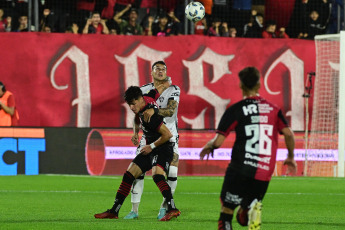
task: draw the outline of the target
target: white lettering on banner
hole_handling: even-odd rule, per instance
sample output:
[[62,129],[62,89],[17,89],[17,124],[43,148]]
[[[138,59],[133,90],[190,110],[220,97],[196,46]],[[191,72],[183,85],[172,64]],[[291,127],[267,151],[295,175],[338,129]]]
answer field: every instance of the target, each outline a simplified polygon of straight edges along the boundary
[[[156,50],[148,47],[142,44],[140,44],[130,55],[126,57],[122,57],[118,55],[115,55],[115,59],[119,61],[120,63],[124,65],[125,73],[125,90],[130,86],[135,85],[140,86],[139,77],[139,73],[138,60],[139,58],[148,61],[151,65],[158,60],[163,60],[171,55],[172,51],[165,52]],[[129,108],[125,102],[123,105],[126,109],[126,127],[128,128],[133,127],[134,114]]]
[[[105,149],[105,159],[134,159],[136,155],[136,147],[126,147],[107,146]],[[308,160],[313,161],[338,161],[338,154],[337,150],[310,149],[308,152]],[[179,159],[184,160],[199,160],[200,158],[199,154],[202,148],[179,148],[180,156],[179,154]],[[214,150],[214,157],[209,156],[209,160],[225,160],[229,161],[231,157],[232,148],[220,148]],[[295,149],[294,153],[296,161],[305,161],[305,149]],[[287,149],[278,149],[276,159],[278,161],[284,161],[287,157]],[[265,163],[269,163],[270,157],[260,157],[252,155],[249,157],[246,152],[246,158],[254,159]]]
[[282,63],[287,67],[290,72],[291,92],[291,111],[287,112],[286,115],[291,117],[291,128],[294,130],[304,130],[304,107],[303,100],[300,99],[301,95],[303,95],[304,91],[304,64],[303,60],[299,59],[290,49],[286,50],[281,56],[274,61],[267,71],[264,77],[264,84],[265,88],[269,94],[274,95],[280,94],[280,91],[275,92],[271,91],[268,85],[268,79],[272,71],[278,64]]
[[[221,55],[215,52],[208,48],[205,48],[204,52],[197,59],[193,61],[189,61],[183,60],[183,64],[188,68],[189,76],[189,91],[186,93],[189,95],[194,95],[199,97],[203,99],[213,106],[215,110],[215,129],[219,122],[221,117],[230,101],[230,99],[222,99],[216,94],[205,86],[204,83],[203,62],[207,63],[213,66],[213,78],[210,83],[214,83],[218,81],[225,74],[231,74],[231,72],[228,68],[228,64],[234,57],[234,55]],[[188,124],[190,124],[192,129],[205,129],[204,115],[207,109],[206,107],[197,117],[192,119],[182,116],[182,120]]]
[[76,70],[77,86],[78,97],[72,101],[72,106],[78,104],[77,111],[77,122],[76,127],[90,127],[91,107],[91,103],[89,75],[89,62],[88,55],[83,52],[75,46],[70,47],[56,62],[53,66],[50,73],[50,77],[51,83],[55,89],[60,90],[66,90],[68,87],[68,85],[60,86],[56,84],[55,79],[55,73],[60,64],[68,57],[76,66]]

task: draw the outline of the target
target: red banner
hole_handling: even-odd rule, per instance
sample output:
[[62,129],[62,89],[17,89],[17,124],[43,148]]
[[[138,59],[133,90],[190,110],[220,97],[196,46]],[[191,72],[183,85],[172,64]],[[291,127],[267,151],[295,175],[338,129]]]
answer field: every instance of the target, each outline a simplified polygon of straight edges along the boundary
[[123,93],[129,85],[141,85],[151,82],[151,64],[158,60],[163,60],[167,63],[168,73],[174,83],[181,87],[181,99],[179,107],[179,128],[206,129],[215,129],[225,109],[230,105],[240,100],[242,96],[239,87],[238,72],[246,66],[255,66],[262,72],[261,89],[260,94],[280,106],[294,130],[304,130],[304,86],[308,71],[315,71],[315,49],[313,41],[289,39],[265,39],[225,38],[201,36],[188,36],[162,37],[93,35],[29,33],[3,33],[0,38],[2,54],[0,67],[1,81],[5,84],[7,89],[14,93],[20,116],[20,126],[32,126],[107,127],[122,128],[131,127],[133,115],[123,100]]

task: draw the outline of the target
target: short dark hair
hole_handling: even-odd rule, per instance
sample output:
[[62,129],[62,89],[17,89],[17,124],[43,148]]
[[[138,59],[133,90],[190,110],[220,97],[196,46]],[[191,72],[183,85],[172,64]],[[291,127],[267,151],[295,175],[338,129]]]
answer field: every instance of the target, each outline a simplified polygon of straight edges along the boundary
[[152,71],[154,67],[158,64],[162,64],[163,65],[167,68],[166,63],[163,61],[155,61],[157,62],[153,63],[152,67]]
[[1,87],[3,92],[7,92],[6,91],[5,85],[1,82],[0,83],[0,87]]
[[124,98],[127,104],[129,104],[141,97],[143,96],[142,92],[140,88],[141,87],[135,86],[130,86],[125,92]]
[[250,90],[254,88],[258,83],[260,80],[260,74],[259,70],[255,67],[247,67],[245,68],[239,72],[239,77],[241,82],[246,88]]

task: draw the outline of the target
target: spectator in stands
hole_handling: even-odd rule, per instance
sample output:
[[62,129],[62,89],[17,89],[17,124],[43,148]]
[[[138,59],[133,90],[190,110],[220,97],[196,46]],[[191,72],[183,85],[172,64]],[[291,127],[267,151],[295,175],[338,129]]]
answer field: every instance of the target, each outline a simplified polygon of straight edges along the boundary
[[79,28],[77,23],[73,23],[69,26],[68,26],[65,32],[65,33],[69,33],[78,34]]
[[220,29],[221,23],[222,23],[220,18],[213,18],[211,25],[211,26],[207,31],[207,35],[210,36],[221,36],[221,30],[220,32],[221,27]]
[[262,33],[262,37],[265,38],[289,38],[289,37],[285,32],[285,28],[283,27],[280,28],[279,31],[276,31],[276,22],[273,20],[268,20],[266,23],[266,28]]
[[42,28],[41,32],[50,33],[52,32],[52,30],[51,26],[47,25],[46,25]]
[[152,28],[155,21],[155,25],[156,23],[154,17],[150,15],[147,19],[144,20],[147,21],[143,24],[146,24],[144,31],[144,35],[148,35],[149,36],[153,35],[152,30]]
[[19,24],[18,28],[13,32],[27,32],[29,31],[28,26],[28,17],[25,15],[23,15],[19,17]]
[[90,19],[88,19],[85,26],[83,30],[83,34],[109,34],[109,31],[107,26],[104,20],[102,18],[101,20],[100,13],[98,12],[93,12]]
[[6,32],[7,25],[7,23],[8,25],[7,20],[4,16],[4,10],[0,8],[0,32]]
[[173,22],[171,20],[169,23],[169,18],[167,14],[163,12],[159,16],[158,21],[157,23],[153,23],[152,28],[152,35],[157,36],[171,36],[176,34],[176,27],[175,27]]
[[253,10],[252,12],[252,16],[251,21],[244,26],[244,32],[243,37],[254,38],[262,38],[263,27],[264,19],[263,15]]
[[18,112],[16,108],[16,105],[15,100],[13,95],[10,91],[6,90],[5,86],[1,81],[0,83],[0,126],[17,126],[18,124],[19,117]]
[[228,24],[227,22],[222,22],[220,30],[220,35],[223,37],[228,37],[230,36]]
[[[136,9],[135,8],[131,8],[132,5],[130,3],[128,6],[114,16],[114,20],[119,24],[120,30],[120,34],[129,35],[143,35],[143,29],[137,22],[138,17],[138,13]],[[129,12],[128,19],[128,21],[123,19],[122,20],[122,16],[128,11]]]
[[197,35],[206,35],[208,28],[207,23],[207,19],[205,16],[203,19],[194,24],[194,34]]
[[229,29],[229,37],[233,37],[231,38],[237,37],[237,32],[236,28],[232,27],[230,28]]
[[322,23],[321,18],[320,20],[319,14],[316,10],[312,10],[310,14],[307,22],[307,26],[306,31],[299,34],[298,38],[303,38],[313,40],[315,36],[315,35],[319,35],[324,34],[326,29],[326,25]]
[[309,17],[310,13],[315,10],[319,13],[320,20],[320,24],[327,26],[329,21],[331,6],[330,2],[327,0],[296,0],[294,10],[291,16],[288,27],[287,28],[287,32],[290,36],[291,37],[299,37],[301,32],[305,32],[307,30]]

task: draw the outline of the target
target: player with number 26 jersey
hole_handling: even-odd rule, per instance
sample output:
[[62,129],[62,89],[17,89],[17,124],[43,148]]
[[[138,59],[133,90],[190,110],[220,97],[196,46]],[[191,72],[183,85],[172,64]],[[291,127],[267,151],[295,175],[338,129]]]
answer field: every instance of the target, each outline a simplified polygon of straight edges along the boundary
[[245,98],[245,99],[229,107],[224,114],[220,122],[216,132],[227,136],[231,130],[236,130],[236,142],[232,151],[232,158],[229,167],[239,171],[245,175],[262,181],[269,181],[275,167],[275,163],[278,140],[278,133],[284,128],[289,126],[280,109],[260,96]]

